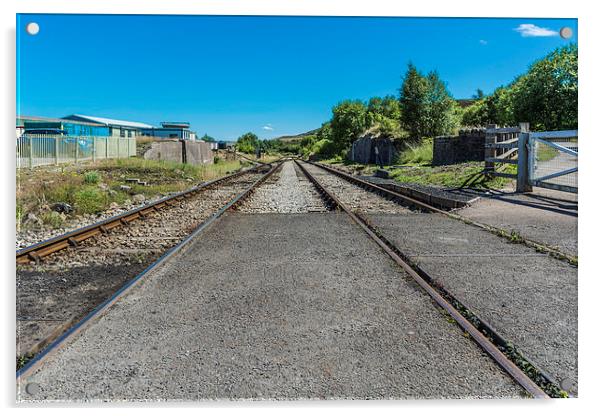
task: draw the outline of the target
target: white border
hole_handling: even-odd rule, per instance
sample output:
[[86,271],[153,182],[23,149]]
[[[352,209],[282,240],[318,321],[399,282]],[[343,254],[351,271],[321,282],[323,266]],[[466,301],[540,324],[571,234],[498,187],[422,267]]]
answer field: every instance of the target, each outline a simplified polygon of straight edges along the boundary
[[[330,413],[341,408],[346,413],[364,414],[370,411],[389,413],[409,412],[458,414],[467,415],[485,412],[492,415],[513,413],[523,411],[565,415],[569,412],[593,410],[600,392],[600,365],[596,329],[600,327],[598,309],[602,274],[596,263],[601,227],[595,211],[600,211],[596,204],[602,202],[600,187],[601,173],[593,169],[601,163],[596,160],[602,152],[602,133],[596,124],[600,117],[600,46],[602,22],[594,7],[595,2],[557,1],[528,2],[524,0],[506,0],[489,4],[484,1],[438,1],[428,0],[401,2],[378,0],[361,1],[341,0],[209,0],[195,3],[183,0],[156,1],[112,0],[98,1],[46,0],[6,0],[1,3],[3,32],[2,77],[4,96],[1,102],[3,139],[1,153],[3,160],[2,217],[4,222],[1,252],[7,269],[13,272],[3,274],[3,289],[4,333],[2,371],[2,389],[4,406],[13,406],[15,396],[14,361],[14,270],[12,253],[14,249],[14,167],[12,139],[14,133],[15,101],[15,13],[87,13],[132,14],[320,15],[375,16],[508,17],[579,17],[580,87],[579,101],[581,142],[580,181],[579,250],[580,254],[579,323],[580,328],[579,369],[580,398],[573,400],[558,400],[545,403],[506,401],[422,401],[400,402],[227,402],[204,404],[203,412],[242,410],[253,413]],[[128,408],[127,413],[164,413],[167,409],[125,405],[109,405],[111,411],[120,406]],[[62,409],[53,407],[43,411],[51,413],[81,413],[80,408]],[[190,405],[174,411],[199,412]],[[96,414],[103,409],[87,409],[86,413]],[[30,413],[41,409],[19,409]]]

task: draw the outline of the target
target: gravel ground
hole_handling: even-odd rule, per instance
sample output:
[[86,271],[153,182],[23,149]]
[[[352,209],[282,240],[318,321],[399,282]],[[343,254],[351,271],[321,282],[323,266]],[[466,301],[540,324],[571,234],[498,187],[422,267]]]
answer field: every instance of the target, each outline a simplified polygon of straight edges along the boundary
[[410,210],[377,194],[363,189],[319,167],[306,163],[302,162],[307,171],[311,174],[327,189],[353,210],[366,213],[394,213],[398,214],[411,212]]
[[170,248],[177,244],[202,222],[261,176],[255,173],[250,173],[200,193],[195,197],[179,201],[176,205],[152,214],[147,219],[134,221],[130,225],[117,228],[108,233],[85,241],[74,247],[60,251],[44,258],[40,264],[30,264],[17,267],[17,354],[22,355],[34,349],[38,343],[52,334],[56,329],[72,319],[82,316],[104,300],[124,283],[134,277],[149,264]]
[[414,213],[408,216],[371,215],[370,219],[388,239],[479,316],[489,322],[501,335],[520,349],[530,359],[574,395],[578,394],[577,375],[578,331],[577,323],[578,301],[578,281],[577,268],[520,244],[513,244],[488,232],[436,214]]
[[283,164],[281,169],[259,187],[237,210],[241,212],[252,213],[288,213],[319,212],[328,211],[319,195],[315,190],[311,193],[310,189],[314,186],[306,180],[303,181],[298,177],[294,161],[288,161]]
[[[255,215],[230,212],[161,268],[147,278],[58,351],[18,386],[18,401],[160,400],[249,399],[415,398],[524,397],[521,389],[477,346],[446,318],[427,296],[344,214],[332,213]],[[25,393],[27,383],[37,383],[39,393]]]

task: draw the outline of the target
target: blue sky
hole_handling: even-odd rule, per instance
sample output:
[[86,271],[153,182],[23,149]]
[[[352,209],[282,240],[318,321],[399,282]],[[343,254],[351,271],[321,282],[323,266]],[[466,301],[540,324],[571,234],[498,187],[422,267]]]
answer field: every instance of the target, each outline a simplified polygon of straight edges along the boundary
[[[74,113],[102,116],[157,124],[162,121],[189,121],[199,134],[207,133],[221,139],[233,139],[250,130],[263,138],[299,133],[318,127],[330,117],[332,106],[346,98],[366,100],[377,95],[398,94],[401,78],[410,60],[422,71],[437,70],[455,98],[469,98],[478,87],[489,93],[524,72],[532,62],[558,47],[569,43],[557,34],[561,27],[571,27],[574,34],[570,41],[577,42],[577,19],[499,19],[291,17],[65,15],[17,15],[17,114],[59,117]],[[25,26],[33,20],[39,24],[40,30],[36,36],[26,35]]]

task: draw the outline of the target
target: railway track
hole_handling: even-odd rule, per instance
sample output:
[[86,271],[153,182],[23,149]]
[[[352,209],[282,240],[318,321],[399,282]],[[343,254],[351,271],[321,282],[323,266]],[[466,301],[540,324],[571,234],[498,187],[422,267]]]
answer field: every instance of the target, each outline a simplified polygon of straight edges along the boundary
[[[192,237],[219,218],[225,211],[238,205],[281,167],[282,161],[271,165],[263,164],[207,183],[148,205],[37,244],[17,252],[17,322],[17,351],[24,371],[33,356],[42,356],[57,347],[56,343],[63,339],[74,329],[110,305],[125,290],[184,246]],[[53,329],[48,333],[40,333],[41,329],[49,328]]]
[[[433,285],[434,279],[418,266],[409,260],[409,257],[383,236],[377,228],[373,226],[365,215],[367,210],[360,205],[354,205],[355,200],[342,193],[333,192],[333,187],[340,189],[341,183],[324,177],[318,178],[320,172],[310,172],[304,162],[295,161],[299,168],[315,186],[328,205],[344,212],[397,264],[432,298],[435,303],[454,319],[461,328],[502,368],[533,397],[538,398],[560,397],[561,390],[546,374],[531,363],[525,364],[524,357],[512,359],[505,354],[508,344],[492,327],[465,307],[448,291],[439,285]],[[410,208],[445,214],[447,213],[424,203],[377,186],[320,164],[312,165],[370,191],[375,192],[389,200],[393,200]]]

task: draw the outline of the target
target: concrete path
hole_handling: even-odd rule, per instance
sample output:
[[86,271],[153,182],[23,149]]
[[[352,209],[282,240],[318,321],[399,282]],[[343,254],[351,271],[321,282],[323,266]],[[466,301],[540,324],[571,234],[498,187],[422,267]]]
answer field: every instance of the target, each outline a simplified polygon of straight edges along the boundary
[[514,230],[522,236],[556,248],[563,252],[574,256],[578,255],[577,238],[578,208],[577,195],[568,193],[538,188],[534,188],[534,192],[525,194],[518,194],[508,191],[494,191],[489,194],[477,193],[482,198],[471,206],[457,212],[462,216],[509,231]]
[[577,333],[578,289],[577,268],[520,244],[514,244],[489,232],[437,214],[414,213],[404,216],[373,214],[369,216],[372,223],[380,229],[386,237],[463,303],[521,350],[525,355],[573,394],[577,393]]
[[[185,401],[209,399],[404,398],[524,397],[521,389],[433,303],[345,214],[333,213],[255,215],[230,213],[200,236],[189,247],[149,277],[55,354],[18,387],[19,400],[168,400]],[[29,382],[40,390],[32,395],[25,391]]]

